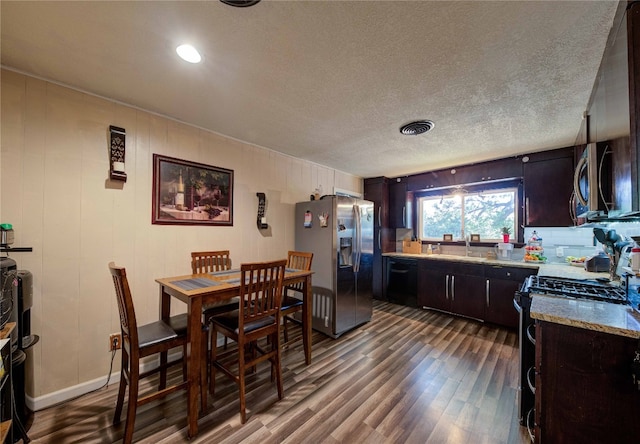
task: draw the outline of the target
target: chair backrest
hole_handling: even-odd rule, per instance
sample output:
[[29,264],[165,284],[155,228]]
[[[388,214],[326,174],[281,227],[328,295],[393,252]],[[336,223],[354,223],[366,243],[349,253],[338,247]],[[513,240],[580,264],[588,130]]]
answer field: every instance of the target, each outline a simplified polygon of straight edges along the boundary
[[[311,270],[312,261],[313,257],[313,253],[309,252],[288,251],[288,255],[287,268],[289,268],[308,271]],[[286,286],[286,289],[297,291],[302,291],[303,287],[303,282],[298,283]]]
[[217,271],[229,270],[231,266],[230,254],[229,250],[221,250],[219,251],[193,252],[191,254],[191,265],[193,274],[198,274]]
[[114,262],[110,262],[109,267],[113,280],[116,294],[120,319],[122,338],[122,347],[129,352],[133,349],[137,349],[139,344],[138,337],[137,322],[131,293],[127,278],[125,267],[116,266]]
[[274,317],[275,323],[279,323],[283,281],[287,260],[283,259],[277,261],[241,264],[240,295],[244,303],[239,304],[239,331],[242,332],[244,325],[250,322],[262,320],[270,316]]

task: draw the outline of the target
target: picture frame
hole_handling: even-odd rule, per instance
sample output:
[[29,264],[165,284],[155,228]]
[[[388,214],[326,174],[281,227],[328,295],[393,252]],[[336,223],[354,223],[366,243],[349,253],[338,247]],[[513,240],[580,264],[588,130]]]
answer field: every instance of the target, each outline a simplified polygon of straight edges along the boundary
[[443,237],[443,241],[448,242],[449,242],[453,241],[453,235],[451,234],[444,234]]
[[471,234],[470,237],[470,241],[473,242],[480,242],[480,234]]
[[233,170],[170,157],[158,154],[153,154],[152,224],[233,226],[233,190],[234,174]]

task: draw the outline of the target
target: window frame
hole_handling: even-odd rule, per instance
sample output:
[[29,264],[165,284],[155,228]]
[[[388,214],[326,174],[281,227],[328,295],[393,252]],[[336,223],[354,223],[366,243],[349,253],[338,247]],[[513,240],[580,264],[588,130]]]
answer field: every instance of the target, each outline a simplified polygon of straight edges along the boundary
[[[515,230],[512,234],[513,241],[518,242],[522,235],[523,229],[520,223],[522,210],[523,194],[523,179],[508,179],[510,180],[498,181],[489,183],[460,185],[420,191],[414,192],[414,203],[416,210],[416,236],[420,237],[424,240],[433,241],[443,241],[443,238],[425,237],[421,237],[423,224],[422,215],[423,215],[422,198],[434,198],[453,195],[456,190],[464,190],[465,194],[478,194],[485,191],[489,191],[494,192],[502,190],[514,191],[515,196],[514,209],[514,222]],[[488,242],[493,243],[501,241],[501,239],[485,239],[481,238],[481,242]],[[464,230],[463,219],[461,219],[461,230]],[[465,216],[461,210],[461,218]],[[454,238],[453,242],[458,242],[459,240]],[[463,236],[470,233],[463,232]]]

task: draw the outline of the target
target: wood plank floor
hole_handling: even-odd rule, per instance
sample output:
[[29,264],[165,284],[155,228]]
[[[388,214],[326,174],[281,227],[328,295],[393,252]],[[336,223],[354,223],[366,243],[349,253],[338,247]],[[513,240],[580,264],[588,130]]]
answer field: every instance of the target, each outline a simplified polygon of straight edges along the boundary
[[[285,398],[278,402],[275,385],[269,382],[269,365],[264,363],[248,380],[247,408],[248,422],[240,425],[237,389],[228,379],[218,375],[215,399],[209,398],[209,411],[199,419],[199,436],[188,441],[186,430],[186,396],[184,391],[139,408],[135,426],[134,441],[142,443],[390,443],[529,443],[527,432],[517,422],[518,337],[516,332],[436,312],[405,307],[376,301],[371,322],[335,340],[314,331],[313,340],[313,364],[305,367],[301,343],[283,352]],[[120,442],[125,422],[117,427],[111,425],[118,385],[113,383],[106,388],[66,403],[36,413],[28,435],[34,443],[105,443]],[[181,376],[177,367],[172,377]]]

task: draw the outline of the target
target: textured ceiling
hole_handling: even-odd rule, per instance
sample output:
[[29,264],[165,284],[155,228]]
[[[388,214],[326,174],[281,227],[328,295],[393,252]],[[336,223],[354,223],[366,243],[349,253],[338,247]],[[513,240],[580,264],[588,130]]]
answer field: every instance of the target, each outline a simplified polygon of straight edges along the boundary
[[[572,145],[575,141],[619,2],[615,1],[263,1],[250,8],[234,8],[217,1],[131,2],[63,2],[1,1],[1,65],[158,113],[231,137],[363,177],[383,175],[394,176]],[[416,118],[435,121],[435,129],[421,136],[402,136],[398,127]],[[199,49],[205,60],[197,66],[178,60],[174,47],[189,41]]]

